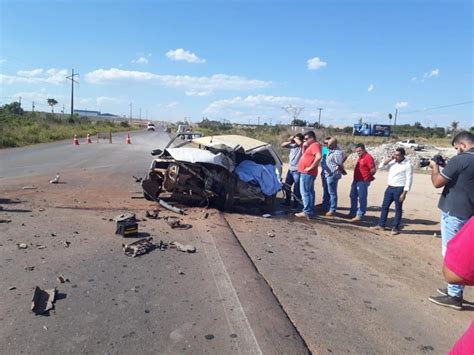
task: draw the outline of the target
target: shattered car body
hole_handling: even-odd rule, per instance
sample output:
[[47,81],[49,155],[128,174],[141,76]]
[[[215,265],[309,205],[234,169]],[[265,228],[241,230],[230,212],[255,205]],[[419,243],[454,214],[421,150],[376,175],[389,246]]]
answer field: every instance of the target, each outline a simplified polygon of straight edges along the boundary
[[[188,200],[194,200],[212,203],[225,210],[230,210],[234,204],[259,204],[271,209],[275,200],[276,194],[280,188],[280,179],[282,168],[281,159],[270,144],[243,136],[235,135],[207,136],[203,138],[200,133],[191,132],[177,134],[162,151],[158,149],[151,154],[157,156],[152,163],[147,177],[142,184],[145,197],[150,200],[158,200],[163,193],[169,193],[183,197]],[[239,166],[245,166],[251,165],[253,170],[249,173],[261,174],[254,179],[246,174],[244,179],[239,172]],[[268,181],[271,185],[263,186]]]

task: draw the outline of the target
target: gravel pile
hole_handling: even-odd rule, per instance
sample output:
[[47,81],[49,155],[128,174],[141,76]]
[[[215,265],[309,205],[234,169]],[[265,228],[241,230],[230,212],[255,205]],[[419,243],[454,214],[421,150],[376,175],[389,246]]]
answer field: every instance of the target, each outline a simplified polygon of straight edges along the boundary
[[[375,161],[377,166],[383,161],[389,157],[394,153],[395,149],[402,146],[396,143],[387,143],[376,146],[371,146],[367,145],[366,150],[371,154]],[[406,157],[410,162],[413,168],[417,169],[419,168],[420,158],[427,158],[426,152],[420,152],[414,151],[410,149],[405,148],[407,155]],[[346,162],[347,167],[354,167],[356,162],[358,158],[358,156],[355,152],[350,154]]]

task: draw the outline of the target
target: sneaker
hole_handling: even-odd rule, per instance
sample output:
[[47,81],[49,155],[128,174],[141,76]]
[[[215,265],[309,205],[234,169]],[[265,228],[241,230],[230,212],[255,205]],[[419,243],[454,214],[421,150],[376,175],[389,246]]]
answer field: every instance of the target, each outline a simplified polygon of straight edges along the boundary
[[325,216],[328,217],[333,217],[335,216],[335,212],[329,211],[325,213]]
[[400,234],[400,230],[399,229],[393,228],[391,232],[391,235],[398,235]]
[[385,227],[378,225],[370,227],[371,230],[378,231],[384,231],[385,229]]
[[449,296],[447,288],[439,288],[438,287],[437,292],[440,294],[444,296]]
[[353,222],[358,222],[362,220],[362,216],[355,216],[353,217],[352,217],[350,221]]
[[300,213],[295,213],[295,215],[293,216],[301,218],[307,217],[306,213],[302,212],[298,212]]
[[457,310],[462,310],[463,297],[455,297],[447,295],[448,296],[435,296],[429,297],[429,301],[430,301],[438,305],[450,308]]

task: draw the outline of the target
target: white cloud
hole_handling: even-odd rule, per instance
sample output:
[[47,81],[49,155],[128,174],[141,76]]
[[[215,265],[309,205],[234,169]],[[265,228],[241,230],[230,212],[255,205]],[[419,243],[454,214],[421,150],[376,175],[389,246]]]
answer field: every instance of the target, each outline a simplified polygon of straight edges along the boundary
[[52,68],[45,71],[43,69],[25,70],[21,70],[17,72],[17,75],[0,74],[0,83],[3,85],[10,85],[19,83],[22,84],[44,84],[44,83],[56,85],[62,84],[66,81],[66,77],[69,73],[67,69],[62,69]]
[[17,71],[17,75],[19,76],[26,77],[35,77],[40,75],[43,73],[43,69],[41,68],[36,68],[38,69],[28,70],[23,70]]
[[217,74],[210,76],[199,77],[186,75],[159,75],[149,72],[124,70],[115,68],[110,69],[100,69],[87,73],[85,77],[89,83],[100,84],[104,84],[118,82],[147,82],[159,84],[168,87],[172,87],[184,90],[188,96],[201,96],[208,95],[216,91],[246,90],[250,90],[271,87],[271,82],[224,74]]
[[404,108],[408,106],[408,102],[404,101],[399,101],[401,102],[397,102],[395,105],[395,108],[400,109],[400,108]]
[[368,92],[372,92],[374,88],[374,85],[372,84],[370,84],[367,90]]
[[1,58],[0,59],[0,64],[6,63],[7,61],[7,59]]
[[137,64],[148,64],[148,59],[142,56],[136,59],[132,60],[132,63]]
[[411,81],[417,81],[417,77],[413,77],[412,76]]
[[204,59],[199,58],[196,54],[195,54],[187,50],[182,49],[184,48],[178,48],[180,49],[171,50],[166,53],[166,56],[171,59],[175,61],[185,61],[189,63],[204,63],[207,61]]
[[307,60],[307,66],[308,70],[317,70],[323,67],[326,67],[327,63],[323,61],[318,57],[314,57]]
[[432,78],[438,76],[440,71],[439,68],[435,68],[437,69],[434,69],[429,72],[424,73],[423,78],[425,79]]
[[262,122],[269,121],[271,118],[275,124],[276,121],[289,122],[290,120],[288,114],[281,108],[290,105],[297,107],[306,107],[303,112],[306,116],[316,117],[317,107],[325,107],[325,112],[339,105],[337,102],[303,98],[299,97],[256,95],[254,96],[241,97],[239,96],[233,98],[214,101],[203,111],[203,115],[210,116],[214,118],[225,118],[246,123],[250,120],[255,120],[259,115],[262,119]]

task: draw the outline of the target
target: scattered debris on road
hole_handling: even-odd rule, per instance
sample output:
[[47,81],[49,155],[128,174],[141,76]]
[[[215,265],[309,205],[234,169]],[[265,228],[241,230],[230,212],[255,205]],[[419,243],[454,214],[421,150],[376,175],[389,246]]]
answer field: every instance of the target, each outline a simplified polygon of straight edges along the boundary
[[25,190],[32,189],[37,189],[37,187],[35,186],[25,186],[21,189]]
[[192,228],[192,225],[190,224],[182,224],[180,220],[176,217],[173,217],[169,216],[163,218],[168,225],[173,229],[179,229],[186,230]]
[[16,286],[12,286],[8,288],[9,291],[17,289],[16,288]]
[[49,183],[54,184],[58,184],[60,179],[60,175],[58,172],[55,177],[49,181]]
[[9,219],[0,219],[0,223],[11,223],[11,220]]
[[201,217],[201,219],[207,219],[209,216],[209,212],[205,211],[204,211]]
[[117,222],[117,226],[115,234],[120,235],[124,237],[133,237],[137,236],[138,232],[138,225],[136,215],[132,213],[125,213],[115,217],[113,220]]
[[159,204],[165,208],[171,211],[179,214],[184,215],[185,213],[184,209],[181,209],[173,206],[166,202],[162,200],[159,200]]
[[273,216],[270,214],[263,214],[262,217],[265,218],[270,218]]
[[25,266],[24,269],[26,271],[33,271],[35,268],[35,266]]
[[37,245],[37,247],[36,245],[37,249],[41,249],[39,250],[47,248],[46,246],[42,245]]
[[268,234],[267,232],[268,237],[273,238],[276,236],[275,233],[268,232]]
[[169,243],[170,248],[175,248],[180,251],[185,252],[192,253],[196,252],[196,247],[193,246],[189,244],[185,245],[182,244],[176,241],[173,241]]
[[158,219],[159,217],[159,211],[160,210],[156,209],[151,212],[147,210],[146,213],[146,217],[152,219]]
[[164,251],[168,246],[168,244],[164,242],[161,239],[159,244],[158,247],[161,251]]
[[143,178],[141,177],[132,176],[135,182],[138,183],[142,182]]
[[69,247],[71,243],[72,242],[66,241],[62,241],[62,243],[65,248],[69,248]]
[[122,244],[123,250],[125,255],[132,257],[134,257],[145,254],[155,249],[156,245],[151,242],[153,239],[152,237],[148,237],[134,242],[130,244]]
[[53,309],[57,291],[56,288],[45,290],[43,290],[37,286],[36,286],[32,302],[31,310],[36,314],[43,314]]
[[57,279],[60,283],[64,283],[69,282],[71,281],[62,274],[61,273],[58,277],[57,275]]
[[28,247],[29,246],[25,243],[18,243],[17,245],[18,249],[27,249]]

